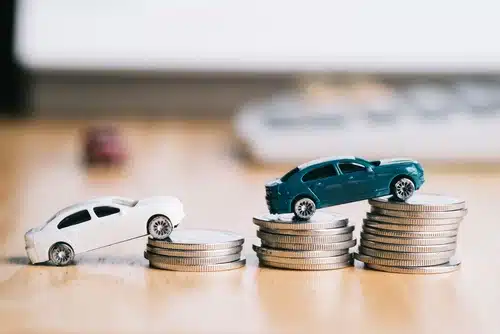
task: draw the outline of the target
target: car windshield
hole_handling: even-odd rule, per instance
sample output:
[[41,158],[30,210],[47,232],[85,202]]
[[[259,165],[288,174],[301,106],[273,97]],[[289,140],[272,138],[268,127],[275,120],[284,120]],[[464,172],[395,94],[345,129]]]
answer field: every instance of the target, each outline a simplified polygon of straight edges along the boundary
[[113,199],[113,201],[116,205],[117,204],[132,207],[133,207],[139,202],[136,200],[134,200],[126,198],[117,198]]
[[284,175],[281,179],[282,182],[286,182],[288,179],[299,171],[299,169],[300,168],[296,167]]

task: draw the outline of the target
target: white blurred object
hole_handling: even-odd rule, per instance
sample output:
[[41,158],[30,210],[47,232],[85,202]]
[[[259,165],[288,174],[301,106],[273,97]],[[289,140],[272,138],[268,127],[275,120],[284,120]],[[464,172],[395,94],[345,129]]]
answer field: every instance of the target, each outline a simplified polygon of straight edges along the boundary
[[150,0],[135,1],[127,0],[28,0],[19,0],[16,33],[16,54],[21,63],[31,70],[128,70],[280,72],[325,71],[431,71],[444,72],[467,71],[491,71],[500,69],[500,44],[496,42],[500,24],[498,17],[500,3],[493,1],[470,1],[460,2],[452,0],[407,2],[392,0],[369,1],[313,0],[305,2],[278,0],[271,1],[197,0],[184,1]]
[[358,103],[353,100],[349,104],[344,100],[334,100],[317,104],[298,94],[283,95],[267,101],[249,103],[241,109],[234,122],[236,134],[254,159],[263,163],[286,163],[295,164],[324,156],[337,155],[355,155],[370,158],[400,156],[410,156],[419,160],[446,161],[500,161],[500,85],[494,83],[469,81],[445,84],[423,83],[408,86],[380,99],[369,102]]

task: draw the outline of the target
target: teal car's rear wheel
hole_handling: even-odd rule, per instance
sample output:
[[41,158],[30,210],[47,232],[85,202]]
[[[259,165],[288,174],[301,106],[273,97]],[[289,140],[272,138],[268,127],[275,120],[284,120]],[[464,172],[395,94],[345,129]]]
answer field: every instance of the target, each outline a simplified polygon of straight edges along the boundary
[[294,201],[293,208],[294,215],[299,219],[302,220],[306,220],[311,218],[314,214],[316,210],[316,205],[314,201],[310,198],[306,197],[301,197]]
[[415,185],[413,181],[409,178],[407,177],[400,177],[393,182],[391,186],[391,193],[395,199],[399,200],[400,201],[404,201],[411,197],[414,194],[415,190]]

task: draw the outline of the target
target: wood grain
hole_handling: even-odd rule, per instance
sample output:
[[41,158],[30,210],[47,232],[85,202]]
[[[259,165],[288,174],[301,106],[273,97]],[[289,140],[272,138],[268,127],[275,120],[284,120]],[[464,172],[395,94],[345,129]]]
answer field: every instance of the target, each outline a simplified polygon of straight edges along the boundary
[[[500,298],[500,241],[500,220],[497,213],[500,172],[481,172],[466,166],[452,173],[446,166],[427,168],[423,192],[444,193],[464,198],[467,202],[469,213],[460,229],[458,256],[464,261],[461,270],[451,274],[427,276],[392,274],[364,270],[358,263],[355,268],[322,272],[300,272],[260,268],[250,245],[256,241],[252,215],[266,212],[263,183],[287,170],[283,168],[265,168],[246,165],[235,157],[231,144],[233,140],[225,123],[129,122],[121,123],[132,158],[123,169],[86,169],[81,163],[80,132],[87,122],[38,122],[12,123],[4,122],[0,128],[0,332],[13,333],[337,333],[498,333]],[[146,243],[143,238],[77,256],[75,265],[63,268],[29,264],[24,251],[24,231],[40,224],[58,209],[71,203],[102,195],[117,195],[135,198],[173,193],[183,201],[187,215],[181,227],[228,229],[246,236],[244,252],[248,260],[246,267],[239,270],[216,273],[181,273],[151,269],[142,255]],[[365,201],[333,208],[335,212],[345,213],[356,226],[355,235],[359,236],[360,222],[369,206]]]

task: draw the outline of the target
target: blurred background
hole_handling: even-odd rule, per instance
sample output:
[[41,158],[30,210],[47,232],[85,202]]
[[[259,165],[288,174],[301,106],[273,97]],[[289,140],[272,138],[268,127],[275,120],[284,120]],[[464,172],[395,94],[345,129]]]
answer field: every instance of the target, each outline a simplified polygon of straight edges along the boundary
[[496,17],[500,5],[494,2],[421,1],[411,4],[394,1],[311,1],[300,3],[279,0],[246,2],[223,0],[164,1],[159,0],[129,1],[71,1],[55,0],[33,1],[4,1],[2,13],[1,63],[2,77],[1,108],[6,117],[63,120],[130,120],[217,120],[227,122],[245,156],[264,163],[296,163],[323,155],[352,154],[374,158],[382,156],[410,156],[424,160],[455,162],[470,161],[496,161],[500,147],[498,132],[500,121],[500,47],[495,38],[500,24]]
[[[498,308],[498,227],[498,196],[500,152],[500,2],[489,0],[464,1],[328,0],[289,1],[188,0],[3,0],[0,12],[0,305],[0,322],[7,332],[140,332],[162,328],[169,332],[262,332],[271,327],[278,332],[324,327],[330,333],[333,325],[356,332],[388,327],[393,332],[402,325],[414,332],[458,332],[473,328],[499,328],[491,311]],[[433,279],[401,278],[351,270],[335,273],[287,274],[281,271],[260,271],[251,245],[256,239],[251,217],[267,212],[264,184],[307,160],[334,155],[356,155],[371,160],[406,156],[421,161],[427,176],[422,192],[444,194],[465,199],[469,213],[460,233],[465,269],[459,276]],[[23,233],[41,224],[63,207],[94,197],[115,195],[137,199],[158,195],[174,195],[182,200],[187,215],[180,228],[226,229],[245,236],[246,269],[216,277],[150,271],[143,256],[145,239],[138,239],[79,256],[76,265],[62,271],[27,264]],[[368,206],[365,200],[330,209],[350,217],[357,238]],[[86,168],[103,159],[113,168]],[[192,321],[192,314],[203,316],[204,321]],[[301,316],[291,317],[300,306]]]

